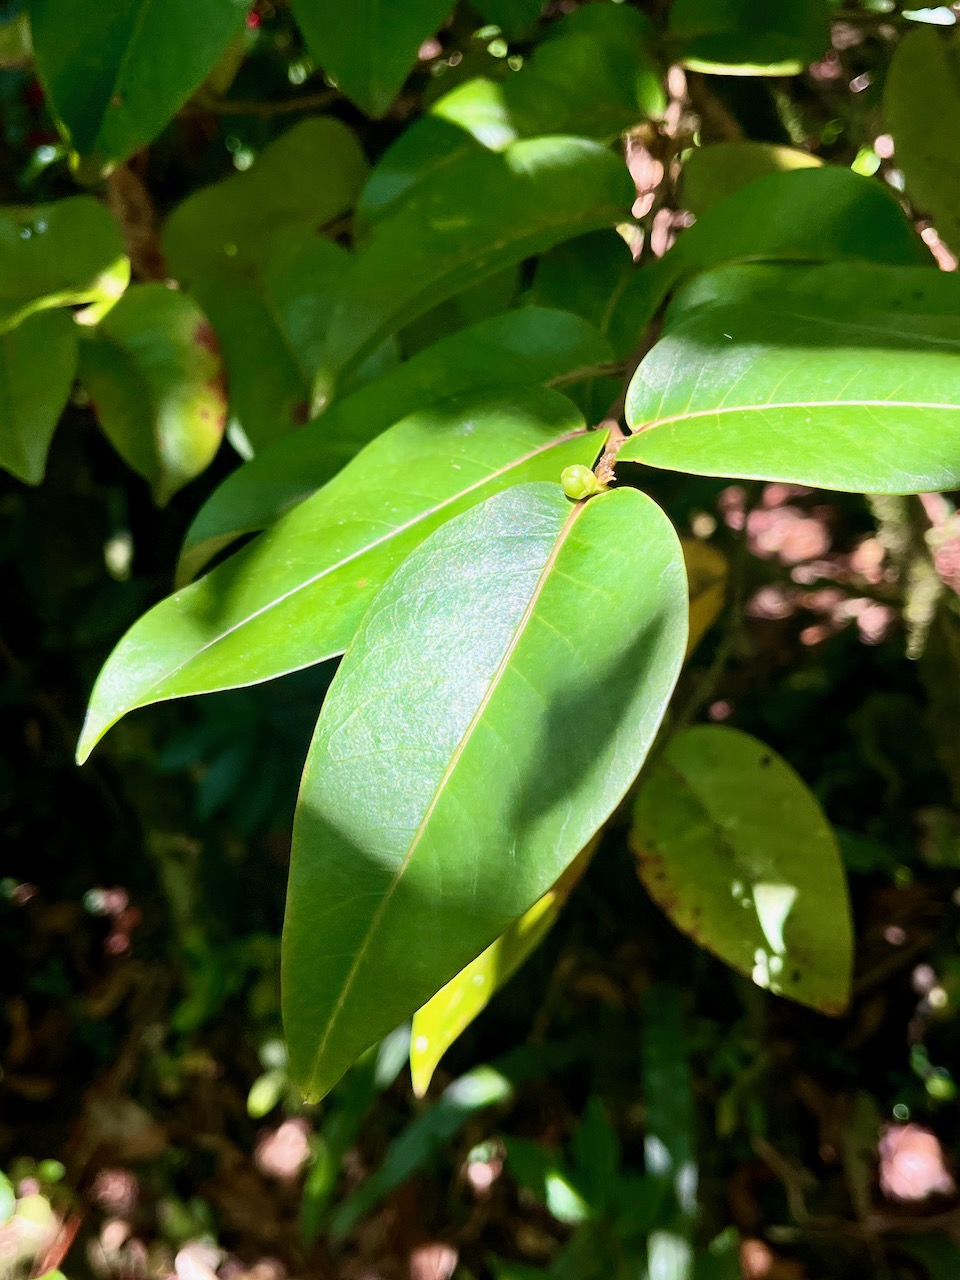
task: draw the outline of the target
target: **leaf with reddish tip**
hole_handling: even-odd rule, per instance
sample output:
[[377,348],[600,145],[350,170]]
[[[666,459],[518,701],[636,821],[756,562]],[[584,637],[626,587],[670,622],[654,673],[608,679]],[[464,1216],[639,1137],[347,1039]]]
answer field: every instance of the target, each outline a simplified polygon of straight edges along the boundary
[[219,447],[225,427],[226,401],[218,343],[206,318],[190,297],[156,283],[134,286],[86,338],[81,347],[80,376],[92,400],[102,428],[124,460],[150,483],[157,503],[161,505],[210,464]]

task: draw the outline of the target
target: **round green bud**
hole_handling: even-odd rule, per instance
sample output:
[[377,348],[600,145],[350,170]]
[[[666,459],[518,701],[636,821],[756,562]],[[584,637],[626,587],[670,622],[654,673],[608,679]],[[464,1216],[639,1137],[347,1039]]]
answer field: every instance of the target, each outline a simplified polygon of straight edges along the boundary
[[601,482],[591,469],[581,464],[575,464],[566,467],[561,474],[560,482],[566,496],[575,501],[580,501],[605,491],[608,487]]

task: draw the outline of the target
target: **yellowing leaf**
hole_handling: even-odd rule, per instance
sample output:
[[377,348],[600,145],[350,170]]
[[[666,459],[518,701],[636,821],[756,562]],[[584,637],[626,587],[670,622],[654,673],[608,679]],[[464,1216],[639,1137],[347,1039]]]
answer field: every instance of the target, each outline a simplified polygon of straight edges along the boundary
[[728,567],[726,559],[718,550],[697,539],[682,538],[681,542],[688,579],[690,602],[690,614],[687,656],[693,653],[722,610],[725,601]]
[[434,995],[414,1016],[410,1044],[410,1062],[414,1094],[424,1096],[439,1062],[447,1050],[482,1011],[495,993],[511,977],[546,936],[593,854],[598,842],[594,838],[552,888],[502,933],[500,937]]

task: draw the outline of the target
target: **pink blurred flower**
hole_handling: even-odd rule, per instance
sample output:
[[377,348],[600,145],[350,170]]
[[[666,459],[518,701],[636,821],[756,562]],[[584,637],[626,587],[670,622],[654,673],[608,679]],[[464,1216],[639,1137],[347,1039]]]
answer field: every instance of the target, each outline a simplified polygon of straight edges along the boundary
[[285,1180],[293,1179],[299,1174],[310,1155],[309,1141],[311,1130],[307,1121],[301,1118],[287,1119],[274,1131],[264,1134],[258,1141],[254,1156],[257,1167],[266,1175]]
[[949,1196],[955,1192],[955,1182],[946,1167],[940,1141],[933,1132],[915,1124],[889,1125],[881,1134],[879,1145],[881,1190],[888,1199],[917,1202],[936,1194]]

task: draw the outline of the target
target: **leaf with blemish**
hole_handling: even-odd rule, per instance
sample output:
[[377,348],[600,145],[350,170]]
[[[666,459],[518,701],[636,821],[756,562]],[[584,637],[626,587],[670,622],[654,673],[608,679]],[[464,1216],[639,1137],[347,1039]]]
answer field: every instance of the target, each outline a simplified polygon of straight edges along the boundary
[[243,28],[249,0],[163,0],[162,5],[149,0],[28,0],[37,70],[64,135],[77,154],[94,157],[98,164],[123,160],[157,136],[216,64],[228,44]]
[[150,482],[156,501],[161,505],[210,464],[219,447],[225,426],[226,398],[218,346],[206,317],[189,297],[156,283],[134,286],[85,339],[81,347],[80,374],[105,434],[127,463]]
[[722,726],[697,726],[674,737],[646,773],[635,802],[630,840],[642,882],[679,929],[759,985],[828,1013],[840,1013],[849,1001],[852,961],[852,925],[844,872],[834,833],[813,794],[784,760],[764,744],[742,732]]

